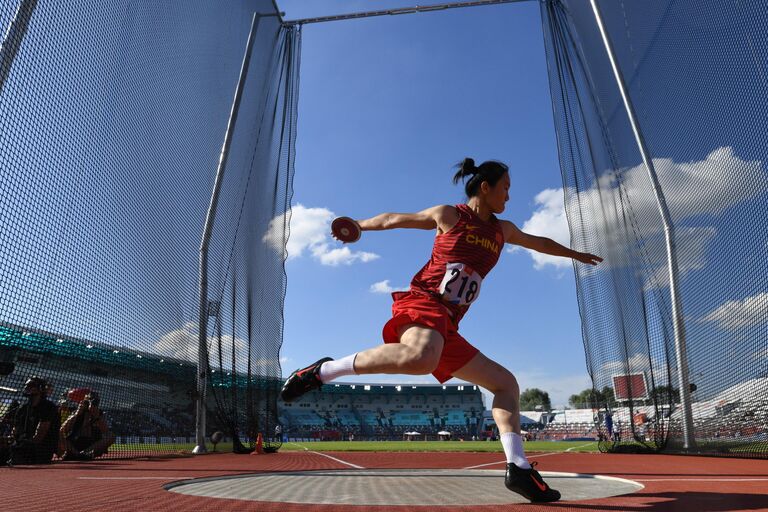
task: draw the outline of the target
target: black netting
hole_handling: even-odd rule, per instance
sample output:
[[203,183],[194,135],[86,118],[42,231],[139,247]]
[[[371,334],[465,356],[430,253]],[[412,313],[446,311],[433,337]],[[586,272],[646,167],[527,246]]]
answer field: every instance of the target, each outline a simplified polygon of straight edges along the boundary
[[[694,451],[768,457],[768,291],[768,178],[765,165],[768,151],[768,10],[763,2],[656,1],[643,2],[599,2],[603,19],[671,216],[678,261],[678,277],[689,369]],[[567,211],[574,248],[603,255],[607,260],[597,269],[575,266],[587,364],[594,386],[593,406],[598,414],[607,449],[680,450],[683,446],[683,420],[664,227],[654,191],[623,102],[590,3],[585,0],[552,0],[542,3],[545,39]]]
[[253,441],[260,432],[271,443],[277,419],[276,390],[281,378],[278,354],[282,340],[282,307],[285,290],[284,257],[295,139],[299,28],[281,26],[272,0],[237,0],[223,8],[214,2],[133,2],[78,0],[63,3],[16,0],[0,3],[0,149],[0,411],[3,433],[10,431],[27,377],[38,376],[49,382],[48,397],[58,408],[62,423],[76,410],[86,388],[96,392],[114,442],[110,455],[127,456],[174,452],[194,446],[198,351],[198,260],[204,224],[253,14],[261,13],[210,242],[208,347],[207,435],[220,429],[228,440]]

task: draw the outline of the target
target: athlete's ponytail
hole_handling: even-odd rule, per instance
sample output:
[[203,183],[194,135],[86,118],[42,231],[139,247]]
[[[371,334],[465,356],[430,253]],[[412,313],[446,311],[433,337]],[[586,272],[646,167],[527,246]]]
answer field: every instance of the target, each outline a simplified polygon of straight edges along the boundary
[[465,192],[468,198],[475,197],[483,181],[488,182],[490,186],[495,186],[504,174],[508,172],[508,166],[502,162],[496,161],[488,161],[484,162],[478,167],[475,166],[475,161],[471,158],[467,157],[455,167],[459,169],[453,177],[453,183],[456,184],[468,176],[472,176],[467,180],[465,180]]

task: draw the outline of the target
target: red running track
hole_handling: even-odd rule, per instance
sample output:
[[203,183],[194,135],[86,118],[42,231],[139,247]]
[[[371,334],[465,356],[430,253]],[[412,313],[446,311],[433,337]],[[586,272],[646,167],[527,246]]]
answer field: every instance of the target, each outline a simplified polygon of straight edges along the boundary
[[[498,511],[498,506],[450,507],[304,505],[186,496],[166,491],[163,486],[175,480],[263,472],[332,469],[350,469],[352,464],[369,469],[444,468],[457,469],[479,466],[483,469],[503,469],[502,455],[498,453],[412,453],[330,452],[323,454],[309,451],[259,455],[214,454],[195,457],[141,460],[108,460],[85,463],[68,462],[39,467],[0,468],[0,511],[43,512],[191,511],[332,512],[407,511]],[[768,460],[652,455],[547,453],[528,455],[533,460],[539,460],[539,470],[597,474],[625,478],[641,482],[645,488],[633,494],[610,498],[542,505],[511,505],[504,510],[523,510],[531,512],[554,510],[630,512],[726,512],[768,510]]]

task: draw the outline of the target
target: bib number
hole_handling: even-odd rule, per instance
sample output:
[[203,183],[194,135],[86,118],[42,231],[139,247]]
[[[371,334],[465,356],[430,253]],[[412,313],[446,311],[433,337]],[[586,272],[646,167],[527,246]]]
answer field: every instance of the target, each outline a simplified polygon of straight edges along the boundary
[[448,263],[446,266],[446,273],[440,285],[439,291],[443,299],[449,303],[462,306],[471,304],[479,295],[480,290],[483,278],[478,273],[468,266],[462,263]]

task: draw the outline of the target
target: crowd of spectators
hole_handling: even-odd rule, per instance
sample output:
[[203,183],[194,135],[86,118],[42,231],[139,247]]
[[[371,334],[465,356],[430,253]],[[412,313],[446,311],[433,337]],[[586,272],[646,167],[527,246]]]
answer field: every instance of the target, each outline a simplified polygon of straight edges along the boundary
[[58,405],[49,400],[52,389],[51,384],[41,377],[32,376],[26,381],[22,393],[26,400],[22,405],[19,401],[12,401],[0,420],[0,464],[5,465],[38,464],[50,463],[55,455],[65,460],[91,460],[106,453],[115,440],[100,406],[98,393],[88,389],[82,389],[75,406],[70,405],[67,398],[62,398]]
[[163,437],[194,436],[195,427],[193,418],[188,412],[178,409],[169,409],[161,416],[148,411],[136,410],[110,410],[110,416],[111,426],[116,435],[123,437]]
[[545,440],[550,441],[576,439],[598,439],[598,427],[593,423],[550,423],[543,427],[533,426],[527,429],[528,434],[532,440]]
[[47,383],[44,379],[37,377],[31,377],[26,382],[22,393],[27,400],[23,405],[17,401],[13,402],[0,421],[3,435],[0,441],[0,464],[6,465],[33,464],[40,464],[49,463],[57,449],[59,440],[60,420],[57,408],[46,396]]

